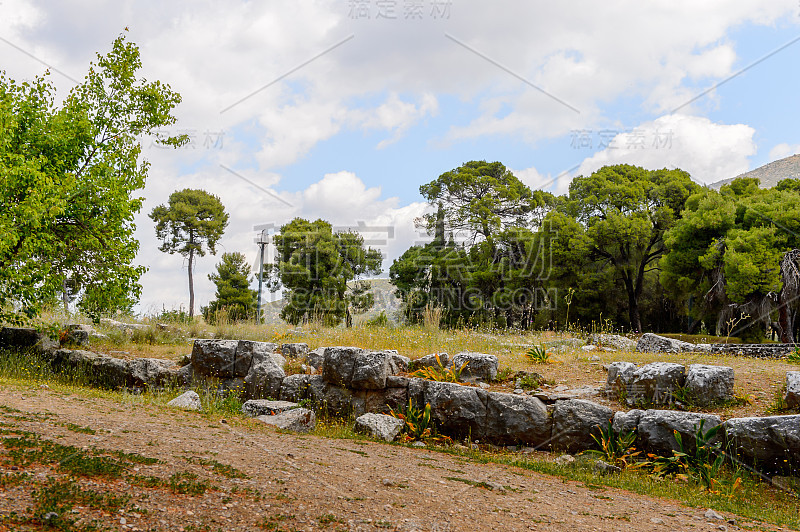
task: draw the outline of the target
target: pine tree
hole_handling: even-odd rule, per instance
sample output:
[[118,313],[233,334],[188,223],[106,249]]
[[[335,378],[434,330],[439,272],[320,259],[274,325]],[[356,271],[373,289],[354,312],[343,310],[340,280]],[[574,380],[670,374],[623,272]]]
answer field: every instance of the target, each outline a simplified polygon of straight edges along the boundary
[[205,319],[211,323],[215,320],[217,312],[223,310],[227,313],[227,317],[234,321],[245,320],[252,316],[256,309],[256,291],[250,288],[250,267],[242,253],[223,253],[220,263],[216,265],[217,272],[209,275],[209,279],[216,284],[216,299],[203,309]]

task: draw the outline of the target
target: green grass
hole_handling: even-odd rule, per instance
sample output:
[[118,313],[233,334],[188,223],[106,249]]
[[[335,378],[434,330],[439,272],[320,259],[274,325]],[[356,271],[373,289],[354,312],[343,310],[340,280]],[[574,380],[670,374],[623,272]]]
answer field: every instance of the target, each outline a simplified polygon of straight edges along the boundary
[[115,512],[129,502],[129,496],[116,496],[111,494],[82,489],[74,480],[48,477],[46,481],[40,484],[33,492],[34,504],[33,510],[34,520],[38,520],[48,527],[66,531],[74,529],[75,521],[70,518],[71,510],[76,506],[86,506],[111,512]]
[[237,478],[244,479],[249,478],[246,474],[230,465],[221,463],[215,460],[191,456],[184,456],[183,458],[189,463],[194,464],[198,464],[202,466],[210,468],[215,474],[228,478]]
[[173,473],[167,481],[167,485],[172,492],[176,494],[184,494],[196,496],[204,494],[207,490],[212,489],[211,483],[206,480],[200,480],[196,474],[186,471]]

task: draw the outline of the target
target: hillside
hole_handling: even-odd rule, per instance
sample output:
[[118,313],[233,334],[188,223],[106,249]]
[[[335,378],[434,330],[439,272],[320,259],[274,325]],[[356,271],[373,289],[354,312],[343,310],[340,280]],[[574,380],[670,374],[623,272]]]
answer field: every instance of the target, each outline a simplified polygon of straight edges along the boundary
[[731,178],[725,179],[709,185],[713,189],[718,189],[723,185],[727,184],[737,178],[759,178],[761,188],[770,188],[775,186],[781,180],[787,178],[800,178],[800,153],[795,155],[774,161],[758,168]]

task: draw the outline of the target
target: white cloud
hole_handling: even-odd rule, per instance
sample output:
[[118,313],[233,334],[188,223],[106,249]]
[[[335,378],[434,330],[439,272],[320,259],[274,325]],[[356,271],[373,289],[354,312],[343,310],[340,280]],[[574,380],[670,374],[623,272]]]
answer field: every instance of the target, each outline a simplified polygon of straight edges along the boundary
[[438,111],[438,102],[435,96],[429,93],[422,94],[419,105],[401,99],[396,93],[391,92],[385,102],[376,108],[353,113],[352,121],[366,130],[374,129],[392,132],[391,137],[381,141],[376,148],[381,149],[397,141],[412,126],[428,115],[435,116]]
[[[157,201],[147,201],[137,220],[137,237],[141,244],[140,258],[150,270],[142,278],[143,292],[139,307],[142,312],[160,311],[163,305],[168,309],[188,306],[188,281],[185,260],[179,255],[167,255],[157,251],[158,244],[152,222],[147,215],[157,203],[165,203],[173,190],[185,188],[199,188],[218,195],[230,216],[229,225],[218,247],[218,255],[199,258],[195,270],[196,311],[214,298],[214,285],[206,277],[213,271],[221,253],[227,251],[244,252],[255,273],[258,255],[255,225],[271,224],[277,228],[297,217],[313,220],[321,218],[330,222],[337,228],[353,227],[360,231],[370,244],[384,253],[384,276],[391,262],[417,241],[425,238],[414,229],[414,219],[421,216],[427,205],[417,202],[398,207],[396,198],[382,198],[380,187],[368,187],[354,173],[345,171],[328,174],[302,191],[292,194],[274,190],[269,194],[223,171],[193,174],[170,180],[159,172],[152,176],[146,189],[147,196],[163,198]],[[286,204],[274,198],[271,194],[278,195]]]
[[554,175],[548,174],[542,174],[534,167],[520,170],[512,170],[512,173],[533,190],[544,190],[559,195],[566,193],[572,177],[567,170]]
[[584,160],[577,173],[587,175],[603,166],[617,164],[633,164],[650,169],[679,168],[689,172],[695,181],[708,184],[737,175],[748,170],[749,166],[748,158],[757,152],[753,138],[755,131],[752,127],[742,124],[716,124],[706,118],[682,115],[665,115],[651,122],[644,123],[630,131],[616,135],[607,148]]
[[791,145],[787,143],[782,143],[775,146],[770,150],[769,155],[769,160],[773,161],[794,155],[800,153],[800,144]]
[[[178,112],[182,122],[192,127],[232,130],[234,126],[251,122],[260,125],[250,133],[262,148],[257,160],[264,171],[294,162],[315,145],[346,127],[384,129],[389,135],[380,148],[395,140],[425,116],[436,113],[439,95],[452,94],[469,101],[485,102],[483,113],[454,128],[449,137],[455,140],[489,135],[520,135],[528,142],[560,136],[577,127],[591,127],[605,119],[602,104],[621,97],[643,101],[644,111],[668,112],[731,73],[737,57],[732,44],[724,42],[730,30],[748,22],[768,25],[797,10],[795,0],[652,3],[629,0],[601,3],[586,0],[564,3],[465,0],[453,3],[447,20],[403,20],[402,8],[398,20],[351,20],[347,3],[340,0],[307,0],[249,3],[126,1],[22,2],[18,0],[0,5],[0,27],[19,40],[18,44],[74,75],[82,75],[95,50],[106,51],[112,39],[127,26],[132,40],[140,44],[147,78],[164,80],[185,96]],[[3,65],[27,72],[41,71],[42,66],[16,51],[9,49]],[[446,33],[578,110],[579,114],[446,37]],[[220,111],[250,95],[247,99],[225,113]]]

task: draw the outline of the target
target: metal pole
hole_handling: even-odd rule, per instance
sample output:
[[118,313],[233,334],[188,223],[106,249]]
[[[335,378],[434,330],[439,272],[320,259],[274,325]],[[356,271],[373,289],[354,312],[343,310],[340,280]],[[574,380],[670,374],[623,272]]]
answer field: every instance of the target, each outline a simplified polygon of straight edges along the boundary
[[263,238],[263,230],[259,242],[260,251],[259,272],[258,292],[257,303],[257,316],[258,324],[262,324],[261,296],[262,297],[263,270],[264,254],[264,247],[266,243]]

